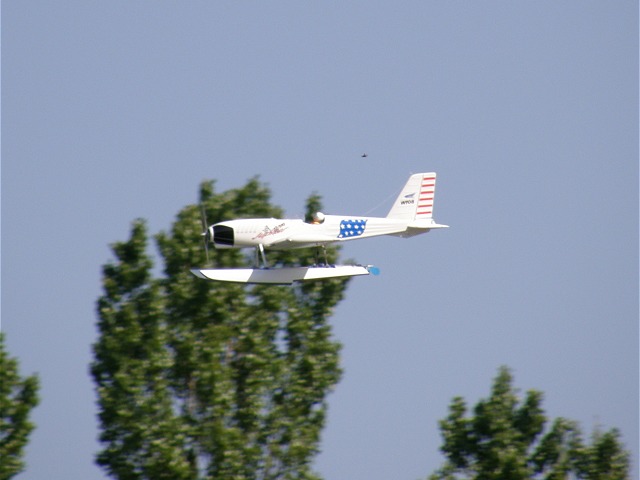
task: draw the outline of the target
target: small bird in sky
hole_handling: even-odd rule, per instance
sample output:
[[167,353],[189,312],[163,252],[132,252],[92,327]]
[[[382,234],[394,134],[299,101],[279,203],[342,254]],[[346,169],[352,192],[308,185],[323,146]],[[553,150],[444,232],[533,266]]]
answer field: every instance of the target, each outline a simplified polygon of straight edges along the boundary
[[368,157],[367,153],[364,153],[360,156],[363,158],[364,158]]

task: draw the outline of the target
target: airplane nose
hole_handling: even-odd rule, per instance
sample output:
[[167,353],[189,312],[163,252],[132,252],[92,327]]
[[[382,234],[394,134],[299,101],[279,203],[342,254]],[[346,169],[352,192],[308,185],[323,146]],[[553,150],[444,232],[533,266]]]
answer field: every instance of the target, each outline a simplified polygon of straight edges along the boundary
[[215,246],[225,248],[233,247],[234,243],[234,229],[226,225],[219,224],[213,226],[213,241]]

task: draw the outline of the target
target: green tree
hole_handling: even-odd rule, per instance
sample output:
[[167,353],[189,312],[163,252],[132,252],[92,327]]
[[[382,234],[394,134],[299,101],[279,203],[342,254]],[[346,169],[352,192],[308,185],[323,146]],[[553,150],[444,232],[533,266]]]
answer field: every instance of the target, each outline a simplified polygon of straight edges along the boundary
[[549,430],[545,432],[546,417],[541,406],[543,396],[541,392],[530,389],[522,400],[513,386],[513,378],[509,368],[501,367],[494,381],[490,397],[479,401],[474,408],[472,416],[468,416],[466,402],[460,397],[455,397],[450,405],[448,417],[440,422],[443,441],[441,449],[446,458],[444,465],[429,478],[433,480],[473,479],[478,480],[514,480],[537,479],[557,480],[573,478],[592,480],[621,480],[629,477],[629,454],[624,449],[617,430],[594,434],[591,445],[584,445],[578,423],[561,418],[556,419]]
[[38,403],[38,392],[39,384],[37,375],[21,378],[18,371],[18,362],[9,356],[5,349],[4,333],[0,332],[0,480],[10,479],[24,469],[23,452],[34,425],[29,418],[31,411]]
[[[94,347],[92,370],[99,396],[102,450],[96,460],[116,479],[316,479],[310,465],[317,452],[327,407],[326,396],[340,379],[339,354],[340,346],[332,337],[328,318],[344,294],[348,281],[344,279],[305,283],[291,287],[206,282],[191,275],[189,268],[206,263],[202,242],[199,205],[188,205],[179,212],[170,232],[159,233],[155,238],[164,266],[164,274],[156,276],[148,250],[149,237],[144,220],[135,220],[129,241],[113,244],[114,260],[103,267],[104,294],[98,299],[99,338]],[[213,181],[201,184],[200,202],[210,223],[238,217],[278,217],[283,212],[270,203],[270,191],[255,178],[243,187],[216,194]],[[216,266],[238,267],[253,263],[253,252],[211,249],[210,254]],[[273,265],[313,264],[314,250],[303,249],[269,253],[268,259]],[[307,211],[319,208],[320,198],[312,194],[307,203]],[[338,248],[328,248],[329,261],[336,262]]]

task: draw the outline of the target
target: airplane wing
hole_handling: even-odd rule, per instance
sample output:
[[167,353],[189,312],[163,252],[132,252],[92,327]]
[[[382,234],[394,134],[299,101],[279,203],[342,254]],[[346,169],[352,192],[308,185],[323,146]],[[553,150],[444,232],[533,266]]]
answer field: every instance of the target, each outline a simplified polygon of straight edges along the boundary
[[192,269],[191,271],[195,276],[207,280],[241,283],[270,284],[281,284],[288,285],[298,281],[316,280],[330,278],[359,276],[372,274],[376,275],[380,272],[376,267],[357,265],[331,265],[327,266],[272,268],[220,269]]

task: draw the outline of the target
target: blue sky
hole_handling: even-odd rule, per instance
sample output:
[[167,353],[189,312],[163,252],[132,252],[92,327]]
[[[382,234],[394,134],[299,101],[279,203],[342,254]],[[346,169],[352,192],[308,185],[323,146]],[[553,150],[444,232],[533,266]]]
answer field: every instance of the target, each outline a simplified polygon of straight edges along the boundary
[[355,242],[344,248],[344,256],[380,266],[381,276],[354,279],[331,321],[336,338],[342,342],[344,377],[330,398],[329,416],[315,468],[326,478],[425,478],[441,465],[438,420],[446,416],[451,397],[462,394],[471,404],[486,395],[500,364],[513,368],[517,388],[543,390],[547,415],[578,420],[587,434],[595,427],[618,427],[638,464],[638,7],[633,1],[441,2],[155,2],[15,1],[2,2],[2,323],[10,352],[19,359],[24,374],[39,372],[43,389],[22,480],[45,478],[106,479],[92,461],[98,447],[95,396],[88,370],[96,329],[95,302],[100,293],[100,267],[111,258],[108,244],[127,238],[132,219],[147,218],[152,232],[169,229],[178,209],[196,201],[199,181],[216,178],[219,190],[237,187],[256,174],[273,189],[273,200],[295,218],[303,213],[305,198],[315,190],[323,195],[326,213],[383,215],[411,172],[438,172],[434,217],[452,228],[411,239],[385,238]]

